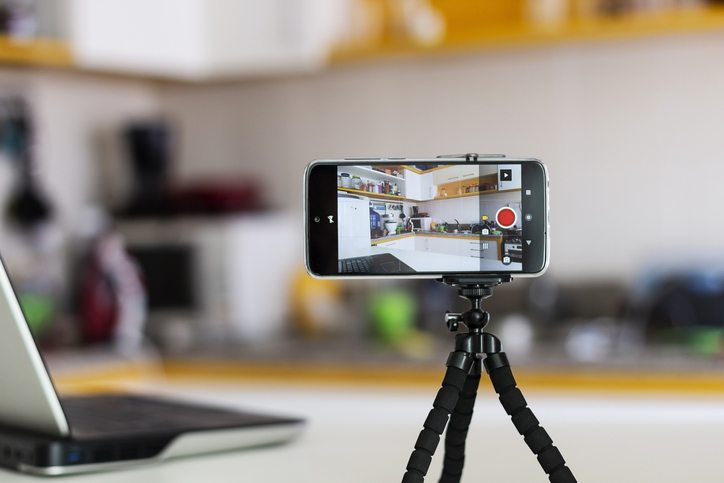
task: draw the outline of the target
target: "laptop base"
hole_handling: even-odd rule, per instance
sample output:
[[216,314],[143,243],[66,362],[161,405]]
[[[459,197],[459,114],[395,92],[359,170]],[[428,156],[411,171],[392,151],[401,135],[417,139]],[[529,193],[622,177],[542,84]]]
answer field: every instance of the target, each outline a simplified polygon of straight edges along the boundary
[[[157,407],[161,422],[148,421],[143,429],[140,424],[116,431],[112,416],[98,425],[79,422],[77,431],[68,438],[55,438],[7,427],[0,426],[0,466],[22,472],[43,475],[62,475],[107,470],[160,462],[171,458],[269,445],[289,441],[301,432],[304,422],[300,419],[279,417],[233,410],[194,405],[162,399],[131,396],[96,396],[61,401],[67,408],[71,427],[73,431],[73,414],[86,402],[88,408],[106,407],[124,417],[129,415],[119,407],[130,406],[141,413],[151,407]],[[168,415],[176,409],[181,413],[180,419]],[[174,419],[178,419],[178,427],[174,428]],[[190,417],[191,423],[185,422]]]

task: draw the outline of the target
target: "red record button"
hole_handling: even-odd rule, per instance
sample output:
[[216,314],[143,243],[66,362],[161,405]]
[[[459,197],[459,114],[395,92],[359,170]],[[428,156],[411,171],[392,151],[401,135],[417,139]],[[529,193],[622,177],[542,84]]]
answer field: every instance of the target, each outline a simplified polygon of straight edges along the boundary
[[496,223],[501,227],[506,229],[511,227],[516,224],[517,218],[516,212],[512,209],[508,207],[503,207],[499,209],[496,215]]

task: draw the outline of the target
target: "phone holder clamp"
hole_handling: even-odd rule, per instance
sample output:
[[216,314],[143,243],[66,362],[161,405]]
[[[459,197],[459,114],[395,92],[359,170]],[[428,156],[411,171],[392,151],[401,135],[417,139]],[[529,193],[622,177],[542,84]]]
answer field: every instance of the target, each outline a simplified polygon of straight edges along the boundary
[[476,161],[480,158],[503,158],[507,157],[503,154],[486,154],[470,153],[465,154],[440,155],[436,158],[450,158],[455,159],[460,158],[464,158],[466,162],[472,162]]

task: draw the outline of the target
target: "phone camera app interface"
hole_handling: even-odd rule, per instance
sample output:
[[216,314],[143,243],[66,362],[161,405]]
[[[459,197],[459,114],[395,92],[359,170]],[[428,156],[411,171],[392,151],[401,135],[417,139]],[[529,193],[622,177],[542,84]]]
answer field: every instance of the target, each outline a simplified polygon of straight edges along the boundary
[[504,272],[521,271],[523,257],[521,164],[505,164],[391,165],[337,166],[338,242],[338,269],[340,274],[397,274],[459,272]]

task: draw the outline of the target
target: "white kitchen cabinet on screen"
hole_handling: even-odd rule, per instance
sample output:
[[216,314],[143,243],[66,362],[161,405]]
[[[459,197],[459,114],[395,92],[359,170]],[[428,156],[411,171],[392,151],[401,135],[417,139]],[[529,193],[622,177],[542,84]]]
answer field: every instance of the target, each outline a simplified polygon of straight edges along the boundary
[[460,246],[457,239],[446,238],[440,237],[429,237],[429,251],[435,253],[450,255],[454,255],[458,256],[460,253]]
[[497,170],[495,165],[486,166],[482,165],[467,164],[463,163],[458,165],[445,168],[434,171],[434,183],[438,185],[465,180],[474,179],[491,174],[495,174]]
[[430,200],[434,198],[435,194],[433,186],[433,173],[429,172],[420,174],[405,168],[404,172],[406,191],[403,193],[404,197],[411,200],[420,201]]
[[429,251],[429,238],[431,237],[415,236],[414,239],[414,247],[415,251],[424,252]]
[[466,243],[462,249],[461,254],[464,256],[468,256],[476,258],[481,258],[491,260],[498,260],[498,241],[478,240],[474,241],[460,240]]
[[436,193],[436,189],[434,185],[433,175],[432,171],[427,173],[423,173],[420,177],[420,185],[421,199],[422,201],[435,199]]
[[432,172],[433,176],[433,184],[438,185],[459,181],[460,181],[461,177],[460,166],[451,166],[444,168],[435,170]]
[[400,239],[399,242],[398,248],[406,250],[415,250],[415,242],[414,237],[405,237],[407,238]]
[[415,245],[413,237],[408,237],[379,243],[375,246],[379,247],[392,248],[410,250],[415,250]]
[[467,165],[464,164],[459,167],[460,179],[462,180],[466,179],[470,179],[479,177],[480,170],[478,165],[471,165],[473,164]]
[[421,175],[408,169],[403,170],[405,180],[406,190],[403,194],[405,198],[418,201],[422,200],[421,185]]
[[431,236],[415,236],[415,250],[420,251],[453,255],[458,255],[459,249],[455,239],[449,239],[441,237]]
[[399,240],[391,240],[393,241],[381,242],[376,244],[377,247],[388,248],[398,248],[399,244]]

